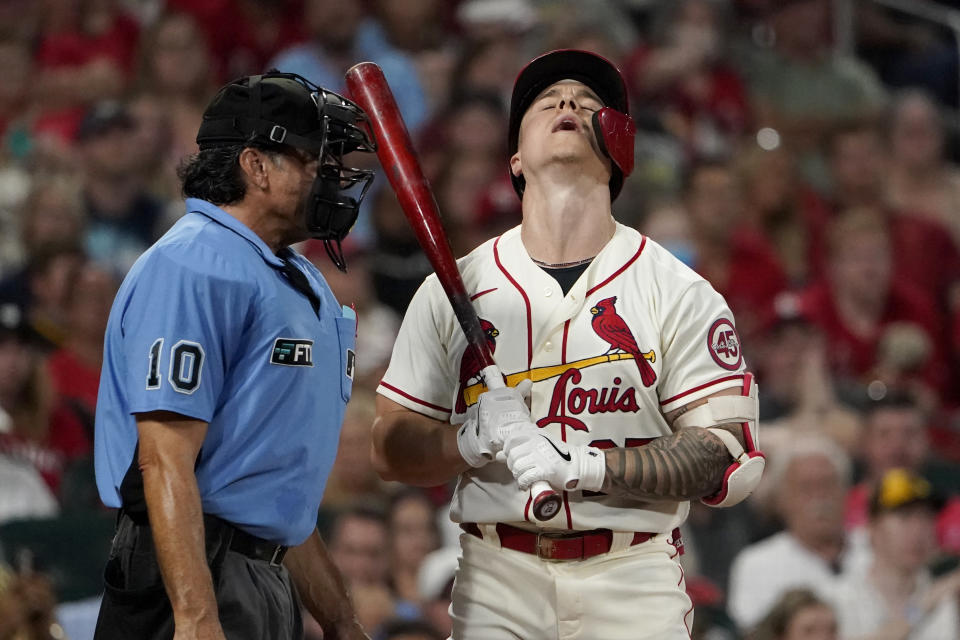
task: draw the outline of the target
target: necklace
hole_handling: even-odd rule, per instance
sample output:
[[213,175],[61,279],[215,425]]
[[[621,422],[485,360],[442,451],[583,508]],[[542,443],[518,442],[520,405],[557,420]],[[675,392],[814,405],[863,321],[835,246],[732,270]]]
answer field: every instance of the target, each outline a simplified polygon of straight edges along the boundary
[[595,256],[575,261],[556,263],[549,263],[541,261],[531,257],[531,260],[540,267],[551,268],[563,268],[579,266],[591,262]]

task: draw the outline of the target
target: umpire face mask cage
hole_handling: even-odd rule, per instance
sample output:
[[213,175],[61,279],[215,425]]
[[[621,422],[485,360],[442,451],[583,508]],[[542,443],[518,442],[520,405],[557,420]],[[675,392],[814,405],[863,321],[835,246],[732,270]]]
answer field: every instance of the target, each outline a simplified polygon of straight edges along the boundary
[[360,205],[371,185],[374,174],[372,170],[344,166],[344,156],[355,151],[376,152],[376,144],[368,133],[367,115],[356,104],[340,95],[318,87],[317,91],[311,94],[317,102],[317,108],[323,131],[320,158],[317,174],[308,197],[307,212],[307,229],[312,237],[322,240],[328,255],[341,272],[346,270],[341,243],[357,221]]
[[317,173],[306,201],[306,229],[310,237],[322,240],[329,257],[340,270],[346,271],[341,244],[357,219],[360,204],[368,191],[374,174],[372,170],[347,167],[343,157],[355,151],[376,152],[376,145],[369,132],[367,117],[360,107],[345,97],[316,85],[300,75],[272,70],[264,75],[245,78],[230,83],[217,94],[205,112],[197,137],[197,142],[201,150],[218,146],[255,141],[291,146],[319,157]]

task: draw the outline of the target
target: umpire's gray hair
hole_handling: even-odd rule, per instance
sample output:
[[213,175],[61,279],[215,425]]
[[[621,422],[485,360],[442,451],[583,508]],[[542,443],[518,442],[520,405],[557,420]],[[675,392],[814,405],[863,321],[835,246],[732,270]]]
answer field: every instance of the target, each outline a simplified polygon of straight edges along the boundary
[[764,480],[768,484],[767,488],[770,495],[776,495],[781,491],[786,472],[794,461],[814,457],[824,457],[832,464],[843,484],[849,486],[852,480],[852,463],[848,455],[834,441],[823,435],[815,433],[796,433],[784,439],[783,443],[768,453]]

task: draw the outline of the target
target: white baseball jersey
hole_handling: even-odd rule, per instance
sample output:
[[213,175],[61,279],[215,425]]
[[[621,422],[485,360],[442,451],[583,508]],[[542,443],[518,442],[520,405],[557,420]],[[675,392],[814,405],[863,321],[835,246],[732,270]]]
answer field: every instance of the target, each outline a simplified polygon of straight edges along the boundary
[[[722,297],[703,279],[660,246],[631,228],[617,224],[615,234],[565,296],[556,280],[530,260],[517,227],[485,243],[459,261],[459,267],[498,364],[512,386],[527,376],[533,380],[530,414],[544,433],[574,445],[587,444],[601,448],[639,446],[672,432],[663,414],[717,391],[743,385],[744,363],[732,315]],[[466,407],[483,391],[473,365],[461,363],[467,343],[435,274],[427,278],[410,303],[378,393],[414,411],[455,424],[463,422]],[[562,492],[563,507],[544,527],[569,530],[604,528],[620,531],[669,532],[688,516],[688,502],[637,502],[594,492]],[[461,475],[450,508],[455,522],[533,523],[529,493],[519,489],[505,464],[494,462]]]

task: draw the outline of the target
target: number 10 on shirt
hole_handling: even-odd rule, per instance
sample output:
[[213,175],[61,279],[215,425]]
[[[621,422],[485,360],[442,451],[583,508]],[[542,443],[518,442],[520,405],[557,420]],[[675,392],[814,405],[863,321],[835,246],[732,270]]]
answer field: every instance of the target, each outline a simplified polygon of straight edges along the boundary
[[[199,343],[186,340],[179,340],[170,351],[170,361],[167,380],[176,391],[186,394],[193,394],[200,385],[204,358],[204,350]],[[149,350],[148,374],[146,380],[146,389],[159,389],[163,383],[160,373],[160,363],[163,353],[164,338],[156,338]]]

